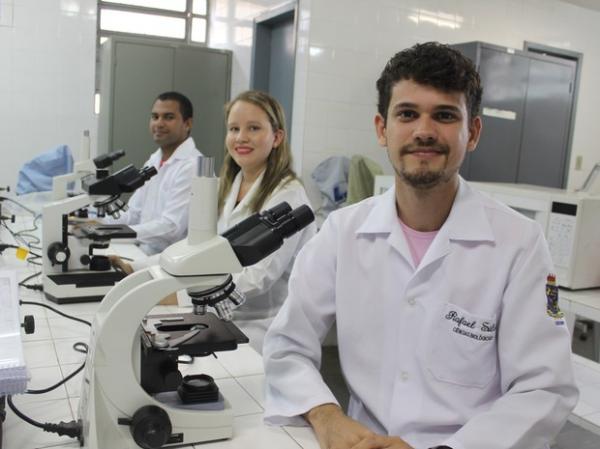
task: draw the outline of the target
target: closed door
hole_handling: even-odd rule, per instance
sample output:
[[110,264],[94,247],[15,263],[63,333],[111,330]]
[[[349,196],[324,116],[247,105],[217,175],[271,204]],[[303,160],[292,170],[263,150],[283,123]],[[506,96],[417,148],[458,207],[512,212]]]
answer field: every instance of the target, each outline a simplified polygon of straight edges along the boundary
[[528,58],[518,55],[486,48],[482,48],[479,71],[484,90],[482,101],[482,115],[483,127],[480,141],[476,150],[470,156],[467,164],[462,172],[467,179],[475,181],[508,182],[515,182],[517,178],[517,170],[523,117],[525,110],[525,99],[527,91],[528,69],[529,63]]
[[575,75],[575,61],[567,61],[556,63],[544,60],[530,59],[529,81],[526,102],[526,113],[524,120],[517,182],[522,183],[552,187],[562,188],[564,184],[568,142],[568,136],[573,98],[573,83]]
[[293,101],[295,58],[295,10],[291,10],[265,20],[255,22],[255,38],[253,51],[252,72],[251,84],[253,89],[261,90],[269,93],[281,103],[284,110],[289,133],[291,128]]

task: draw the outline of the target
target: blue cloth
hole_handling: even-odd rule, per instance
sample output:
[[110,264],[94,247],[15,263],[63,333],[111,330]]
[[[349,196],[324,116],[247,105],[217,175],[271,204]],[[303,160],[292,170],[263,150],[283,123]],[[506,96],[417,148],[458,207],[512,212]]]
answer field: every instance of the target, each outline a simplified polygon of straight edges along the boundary
[[323,199],[322,211],[326,214],[337,208],[346,201],[348,186],[348,175],[350,163],[350,158],[343,156],[332,156],[321,162],[313,171],[311,175],[322,195]]
[[55,176],[70,173],[73,169],[73,159],[70,148],[66,145],[61,145],[57,147],[44,152],[23,165],[19,172],[16,190],[17,195],[33,192],[42,191],[48,191],[52,190],[52,178]]

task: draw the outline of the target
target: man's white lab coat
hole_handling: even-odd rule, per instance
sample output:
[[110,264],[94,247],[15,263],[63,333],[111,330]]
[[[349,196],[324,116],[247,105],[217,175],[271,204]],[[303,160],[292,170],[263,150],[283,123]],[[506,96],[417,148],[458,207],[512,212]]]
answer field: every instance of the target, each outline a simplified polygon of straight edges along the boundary
[[[235,310],[234,321],[250,338],[250,345],[260,353],[265,332],[287,296],[287,282],[297,253],[302,247],[316,232],[316,225],[313,223],[284,241],[282,247],[264,259],[253,265],[244,268],[242,272],[233,275],[233,280],[240,290],[246,294],[247,300],[242,306]],[[239,204],[235,204],[238,196],[242,177],[240,171],[235,179],[218,220],[218,234],[222,233],[253,214],[249,206],[253,198],[257,194],[264,172],[257,179]],[[287,183],[284,179],[262,205],[262,211],[271,208],[284,201],[288,202],[293,209],[305,204],[310,206],[304,187],[297,179]]]
[[332,213],[316,237],[299,253],[289,283],[289,296],[265,338],[266,406],[265,419],[268,423],[306,425],[300,415],[317,405],[337,402],[319,374],[320,343],[336,318],[341,367],[351,393],[349,415],[379,433],[399,436],[417,449],[446,445],[456,449],[544,449],[563,424],[578,400],[571,367],[569,332],[559,314],[552,316],[547,295],[548,274],[552,272],[551,259],[539,225],[472,189],[462,180],[449,216],[416,269],[396,213],[394,188],[382,195]]
[[202,155],[196,148],[193,140],[190,136],[180,145],[166,162],[160,167],[162,153],[161,149],[156,150],[144,165],[156,167],[158,173],[140,188],[134,192],[128,203],[129,210],[116,219],[106,218],[105,222],[129,225],[137,234],[136,238],[142,250],[149,255],[162,252],[168,246],[186,237],[187,232],[191,183],[194,177],[197,164],[197,158]]

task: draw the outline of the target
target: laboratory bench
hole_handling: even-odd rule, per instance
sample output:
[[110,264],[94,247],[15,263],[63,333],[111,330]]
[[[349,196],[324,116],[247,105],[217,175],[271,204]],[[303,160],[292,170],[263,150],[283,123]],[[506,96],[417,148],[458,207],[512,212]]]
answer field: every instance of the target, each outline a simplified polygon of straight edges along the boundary
[[[212,357],[196,358],[192,365],[179,365],[183,375],[203,373],[213,376],[223,395],[231,402],[234,417],[233,439],[204,443],[192,447],[205,449],[246,449],[250,447],[281,449],[319,449],[311,428],[273,427],[263,425],[263,391],[264,375],[262,357],[247,345],[240,345],[236,351],[217,353],[217,358]],[[25,357],[31,376],[28,388],[35,389],[44,388],[54,384],[78,368],[85,359],[85,355],[73,350],[72,345],[79,341],[88,342],[90,328],[86,325],[64,318],[47,309],[32,305],[22,305],[21,315],[35,315],[36,329],[34,334],[22,336]],[[15,395],[12,400],[20,410],[37,421],[54,423],[76,419],[83,371],[51,393],[39,395]],[[7,409],[7,416],[4,425],[4,449],[73,448],[80,447],[76,440],[45,432],[26,423]],[[56,304],[42,297],[40,293],[21,289],[21,300],[42,302],[70,314],[91,322],[100,303]],[[191,309],[174,306],[158,306],[150,313],[180,313]],[[26,275],[19,274],[20,279]]]
[[[588,430],[600,435],[600,363],[588,359],[573,353],[572,357],[575,379],[580,392],[579,401],[568,420]],[[600,323],[600,289],[590,289],[577,291],[560,289],[559,296],[560,307],[568,315],[584,318]],[[571,324],[570,329],[574,331]]]
[[[209,357],[196,359],[193,365],[182,366],[182,374],[204,372],[214,377],[224,395],[231,402],[234,412],[234,436],[230,440],[198,444],[193,447],[205,449],[244,449],[251,447],[286,449],[291,448],[319,449],[311,428],[288,427],[278,428],[264,425],[262,421],[264,406],[264,374],[261,356],[247,345],[240,345],[237,351],[217,353],[217,358]],[[31,379],[28,388],[34,389],[46,387],[55,383],[76,369],[86,356],[71,349],[74,342],[89,340],[89,326],[69,320],[39,306],[23,305],[20,315],[33,314],[36,320],[36,332],[31,335],[23,335],[23,345]],[[25,413],[38,421],[51,422],[67,421],[76,419],[82,373],[54,391],[43,395],[14,395],[14,402]],[[577,384],[581,392],[579,401],[570,418],[572,422],[600,435],[600,364],[573,354],[573,365]],[[47,433],[26,423],[7,410],[7,416],[4,425],[4,449],[73,448],[80,447],[75,440]],[[560,291],[562,308],[590,318],[597,316],[600,322],[600,290],[577,292]],[[99,303],[63,304],[58,305],[41,297],[41,293],[21,289],[21,299],[46,303],[64,312],[91,321]],[[151,313],[177,313],[190,309],[173,306],[157,306]],[[18,270],[20,279],[33,272],[31,268]]]
[[[262,357],[247,345],[240,345],[236,351],[217,353],[217,357],[196,358],[193,364],[181,366],[182,373],[205,373],[212,376],[224,395],[231,402],[234,413],[233,439],[199,444],[193,446],[199,449],[246,449],[250,447],[265,449],[320,449],[310,427],[271,427],[263,424],[264,396],[264,375]],[[31,377],[28,388],[33,389],[45,388],[64,378],[78,368],[85,358],[84,354],[75,351],[71,346],[76,342],[89,340],[89,326],[67,319],[39,306],[22,305],[20,315],[35,315],[36,333],[22,336],[25,358]],[[82,373],[55,390],[43,395],[13,395],[14,404],[24,413],[37,421],[54,423],[77,419]],[[569,419],[574,423],[600,435],[600,364],[573,354],[573,366],[577,384],[581,392],[579,401]],[[3,425],[3,449],[79,448],[77,440],[45,432],[23,421],[7,408],[6,419]],[[600,289],[572,291],[560,289],[560,306],[565,312],[600,323]],[[43,293],[19,288],[20,299],[45,303],[66,313],[91,321],[100,303],[95,302],[58,305],[44,298]],[[18,260],[7,251],[0,258],[0,269],[15,269],[19,281],[42,268]],[[184,309],[176,306],[157,306],[151,313],[180,313]],[[110,246],[119,254],[128,253],[132,245],[115,244]],[[32,279],[29,283],[41,283],[40,277]],[[0,233],[0,237],[8,237],[4,228]],[[15,224],[15,229],[24,229]]]
[[[241,344],[236,351],[218,352],[215,357],[196,357],[191,365],[180,365],[181,374],[208,374],[213,377],[222,394],[231,404],[234,416],[233,435],[231,439],[186,446],[207,449],[245,449],[255,447],[263,449],[320,449],[310,427],[274,427],[263,424],[264,396],[264,374],[262,357],[247,344]],[[89,342],[90,327],[86,325],[61,316],[46,308],[34,305],[22,305],[20,309],[21,321],[25,315],[33,315],[35,319],[35,333],[28,335],[21,330],[25,360],[30,376],[27,389],[42,389],[55,384],[77,369],[85,360],[85,355],[72,349],[75,342]],[[26,415],[39,422],[50,423],[67,422],[78,418],[78,407],[83,371],[62,385],[47,394],[21,394],[12,396],[15,406]],[[46,432],[23,421],[12,412],[7,406],[5,423],[1,423],[2,449],[79,448],[78,440]],[[46,304],[63,312],[91,322],[100,302],[57,304],[45,298],[42,292],[22,288],[18,290],[20,300],[39,302]],[[0,269],[16,270],[18,282],[42,268],[17,259],[14,249],[5,251],[0,257]],[[112,242],[108,252],[135,258],[143,257],[141,250],[133,244]],[[192,307],[157,306],[148,313],[155,314],[190,312]],[[14,230],[27,229],[31,223],[31,215],[28,222],[27,217],[17,217],[17,223],[8,225]],[[0,241],[16,243],[4,227],[0,231]],[[39,275],[26,283],[33,284],[42,283]]]

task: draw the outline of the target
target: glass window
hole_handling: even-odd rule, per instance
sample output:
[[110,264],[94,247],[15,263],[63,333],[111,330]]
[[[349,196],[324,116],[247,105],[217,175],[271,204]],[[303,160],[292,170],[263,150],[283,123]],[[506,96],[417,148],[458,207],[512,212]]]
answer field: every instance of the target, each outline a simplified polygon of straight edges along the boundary
[[170,38],[179,40],[188,43],[206,44],[208,39],[208,0],[98,0],[99,20],[99,39],[109,36],[114,32]]
[[169,10],[174,11],[180,11],[182,12],[186,10],[186,0],[103,0],[104,3],[115,3],[123,5],[139,6],[144,7],[152,8]]
[[191,39],[194,42],[199,42],[203,43],[206,42],[206,19],[202,18],[193,18],[192,22]]
[[194,0],[193,5],[193,11],[191,11],[195,14],[203,15],[207,15],[207,0]]
[[100,26],[102,30],[140,34],[183,39],[185,36],[185,18],[180,18],[116,10],[102,9],[100,19]]

